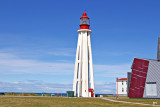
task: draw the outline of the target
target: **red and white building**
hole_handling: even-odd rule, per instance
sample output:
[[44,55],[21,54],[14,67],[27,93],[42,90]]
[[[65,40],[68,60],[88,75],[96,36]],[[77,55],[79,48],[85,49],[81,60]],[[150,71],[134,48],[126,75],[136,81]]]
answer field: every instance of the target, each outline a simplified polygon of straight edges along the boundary
[[158,43],[157,60],[148,59],[142,58],[134,58],[132,65],[132,72],[128,72],[128,97],[131,98],[160,98],[160,39],[159,37]]
[[122,78],[118,79],[117,77],[116,84],[116,88],[117,92],[116,90],[117,94],[118,95],[126,96],[127,94],[127,78]]
[[136,58],[135,57],[133,63],[132,68],[132,72],[130,73],[128,73],[128,79],[131,81],[127,84],[129,84],[128,97],[131,98],[160,98],[160,61],[148,59]]
[[74,77],[73,86],[74,96],[83,97],[95,97],[94,79],[93,68],[92,54],[91,45],[91,38],[90,38],[92,30],[91,32],[90,28],[89,17],[88,17],[86,12],[85,11],[80,19],[80,29],[78,31],[78,38],[77,49],[75,63]]

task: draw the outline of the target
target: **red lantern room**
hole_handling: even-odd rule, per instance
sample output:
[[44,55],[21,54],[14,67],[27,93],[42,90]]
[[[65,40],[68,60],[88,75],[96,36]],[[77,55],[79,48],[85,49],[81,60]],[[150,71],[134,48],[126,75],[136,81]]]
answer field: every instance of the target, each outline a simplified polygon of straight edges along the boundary
[[85,12],[84,12],[82,17],[80,19],[80,29],[89,29],[89,25],[90,27],[89,22],[89,18]]

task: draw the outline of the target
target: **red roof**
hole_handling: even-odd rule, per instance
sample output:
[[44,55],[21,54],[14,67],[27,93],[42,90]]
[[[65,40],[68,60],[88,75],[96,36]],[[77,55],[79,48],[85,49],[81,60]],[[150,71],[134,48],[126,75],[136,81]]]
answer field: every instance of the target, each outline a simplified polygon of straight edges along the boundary
[[127,80],[127,78],[122,78],[118,79],[118,81],[123,80]]
[[90,92],[94,89],[90,88],[92,89],[89,89],[89,93]]

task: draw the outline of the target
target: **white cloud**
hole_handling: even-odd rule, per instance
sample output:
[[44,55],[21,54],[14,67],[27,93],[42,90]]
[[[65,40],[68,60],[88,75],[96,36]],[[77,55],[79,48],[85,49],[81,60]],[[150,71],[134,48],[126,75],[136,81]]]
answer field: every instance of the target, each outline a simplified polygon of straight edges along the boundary
[[[65,84],[55,83],[46,83],[41,81],[35,80],[37,82],[31,82],[33,83],[25,81],[21,82],[0,82],[0,92],[28,92],[39,93],[43,92],[52,93],[66,93],[66,91],[71,91],[72,89],[72,84],[67,84],[63,83]],[[115,87],[115,83],[113,82],[107,82],[105,83],[95,83],[95,90],[96,94],[114,94],[116,91]]]
[[95,69],[97,72],[102,71],[108,71],[113,72],[117,72],[117,70],[120,72],[128,71],[129,69],[127,68],[131,68],[131,65],[129,64],[121,64],[117,65],[95,65]]
[[95,74],[100,76],[107,77],[123,77],[123,78],[127,76],[127,72],[130,72],[131,70],[131,64],[120,64],[118,65],[94,65],[94,68]]
[[121,51],[117,52],[107,52],[109,51],[103,53],[108,56],[122,56],[127,55],[131,55],[135,54],[134,55],[138,53],[128,52],[124,51],[126,52],[122,51],[124,52]]
[[48,52],[49,55],[60,56],[75,56],[74,49],[68,48],[60,48],[58,49],[54,49],[54,51]]
[[15,58],[15,56],[11,54],[7,53],[0,53],[0,59],[4,59]]
[[95,92],[98,94],[115,94],[116,90],[116,83],[114,82],[105,82],[101,83],[95,83]]
[[73,73],[74,68],[74,64],[70,63],[64,63],[48,62],[43,62],[35,60],[23,59],[21,59],[11,54],[5,54],[0,53],[0,68],[1,68],[0,72],[3,73],[32,73],[30,74],[34,73],[38,73],[41,74],[46,73],[55,74],[53,75],[65,74],[67,75]]
[[44,92],[51,93],[66,93],[66,91],[71,91],[72,89],[72,84],[66,84],[50,83],[43,83],[45,82],[38,83],[34,82],[36,83],[32,82],[34,83],[22,82],[16,82],[16,84],[11,82],[0,82],[0,92],[27,92],[40,93]]
[[[35,60],[27,59],[23,59],[19,58],[16,56],[12,54],[6,53],[0,53],[0,72],[3,73],[22,73],[41,74],[48,73],[54,75],[58,75],[62,74],[65,75],[69,75],[73,74],[74,68],[74,63],[66,62],[58,62],[60,63],[54,62],[44,62]],[[127,64],[111,65],[96,65],[98,64],[94,65],[94,71],[96,75],[96,76],[109,77],[126,77],[127,74],[126,73],[130,71],[130,68],[131,64]]]
[[[46,73],[50,75],[62,75],[64,76],[69,75],[73,75],[74,67],[74,63],[70,63],[68,62],[64,63],[50,62],[44,62],[36,60],[26,59],[19,58],[18,56],[8,53],[0,53],[0,71],[1,75],[6,74],[26,74],[24,73],[31,74],[46,74]],[[65,92],[68,90],[72,90],[72,84],[62,84],[56,83],[58,84],[52,83],[45,83],[35,80],[29,80],[24,82],[22,79],[22,82],[11,82],[13,83],[5,82],[0,82],[0,91],[12,91],[12,90],[16,92],[20,91],[27,92]],[[95,66],[94,64],[94,76],[95,78],[100,77],[109,77],[113,78],[117,77],[121,78],[122,77],[126,77],[127,75],[126,73],[130,71],[130,68],[131,64],[127,64],[109,65],[100,65],[96,64]],[[115,82],[106,82],[107,79],[103,79],[104,82],[98,83],[95,80],[95,87],[96,93],[105,94],[110,94],[115,93]]]

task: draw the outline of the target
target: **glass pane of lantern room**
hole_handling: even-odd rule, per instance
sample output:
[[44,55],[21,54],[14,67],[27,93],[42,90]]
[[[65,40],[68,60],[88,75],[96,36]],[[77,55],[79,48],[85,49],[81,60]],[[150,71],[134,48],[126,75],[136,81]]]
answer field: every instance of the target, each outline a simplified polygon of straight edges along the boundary
[[89,26],[89,19],[87,18],[81,18],[80,23],[81,24],[88,24]]

